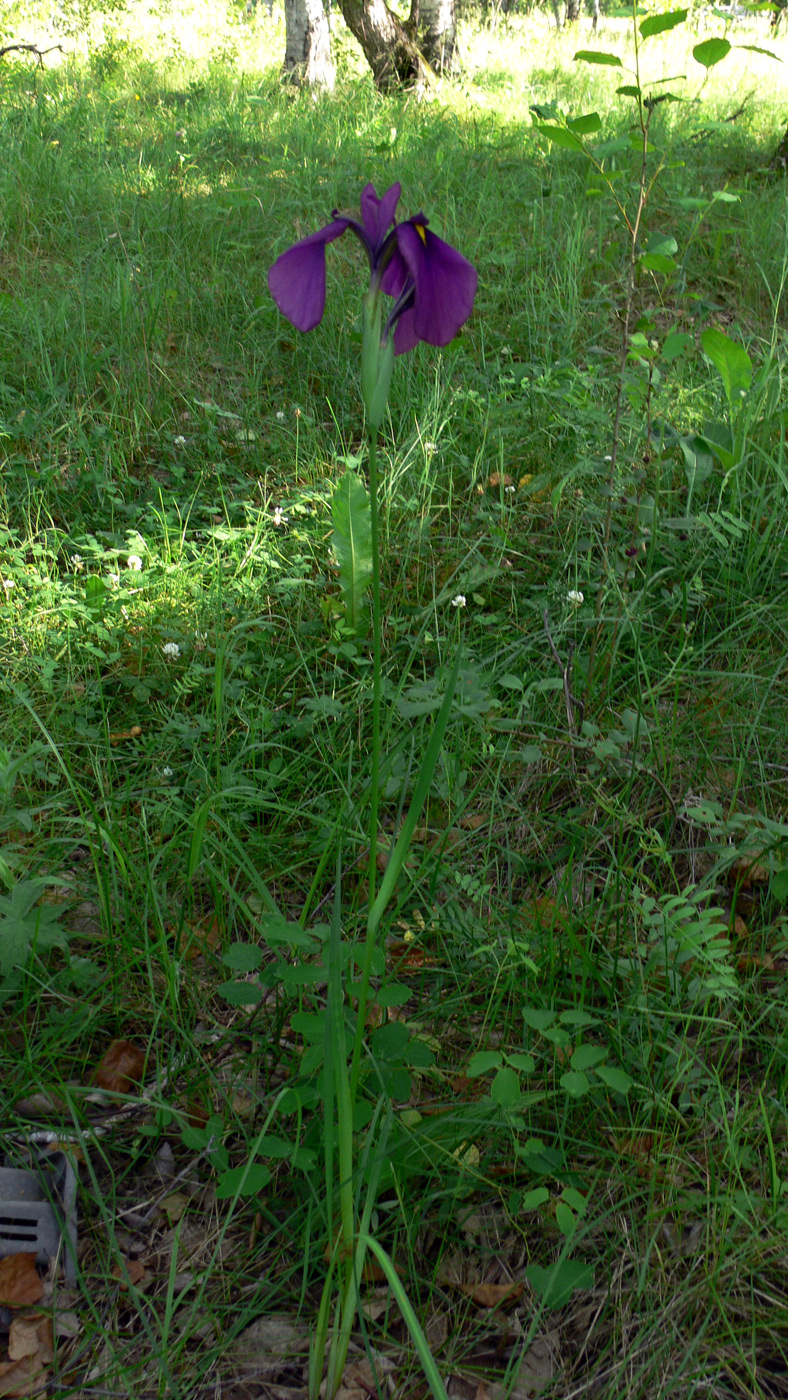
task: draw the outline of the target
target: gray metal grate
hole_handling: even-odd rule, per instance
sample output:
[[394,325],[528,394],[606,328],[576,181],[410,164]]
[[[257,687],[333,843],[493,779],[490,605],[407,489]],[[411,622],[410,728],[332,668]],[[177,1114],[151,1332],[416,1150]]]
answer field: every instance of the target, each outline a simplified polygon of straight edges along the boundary
[[49,1154],[37,1152],[35,1164],[30,1169],[0,1168],[0,1257],[25,1252],[35,1252],[39,1262],[44,1263],[62,1254],[67,1281],[73,1281],[75,1276],[76,1228],[76,1177],[73,1165],[68,1155],[60,1150]]

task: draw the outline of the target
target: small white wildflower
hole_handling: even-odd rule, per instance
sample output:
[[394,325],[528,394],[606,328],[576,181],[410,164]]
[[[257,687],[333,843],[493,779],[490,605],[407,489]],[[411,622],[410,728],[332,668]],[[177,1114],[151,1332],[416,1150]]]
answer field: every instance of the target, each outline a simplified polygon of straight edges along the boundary
[[187,438],[183,435],[178,435],[173,438],[173,446],[180,449],[186,446]]
[[603,457],[603,461],[607,462],[611,462],[612,460],[612,454],[608,454]]
[[512,351],[510,346],[505,345],[501,347],[500,353],[502,357],[507,357],[512,355]]
[[281,507],[277,506],[273,508],[272,515],[272,524],[277,528],[285,526],[289,521],[289,517],[283,513]]
[[276,419],[281,422],[285,420],[286,416],[285,412],[282,410],[278,410],[276,413]]
[[170,766],[165,766],[161,771],[161,777],[166,780],[171,779],[174,775],[173,771]]
[[195,650],[200,651],[204,650],[206,648],[208,640],[208,632],[196,632],[194,642]]
[[135,554],[130,554],[127,559],[127,568],[133,571],[138,572],[142,570],[143,564],[141,557]]
[[466,606],[466,597],[462,594],[458,594],[450,601],[453,608],[462,608]]
[[514,485],[506,485],[504,488],[505,494],[509,495],[513,495],[515,491]]
[[120,577],[119,573],[111,572],[106,575],[110,586],[118,585],[120,581]]
[[434,454],[438,449],[438,444],[432,441],[427,441],[424,445],[426,453],[430,454]]
[[578,607],[584,603],[584,595],[582,591],[571,589],[567,594],[567,601],[575,607]]
[[180,648],[177,643],[172,641],[164,644],[162,650],[165,657],[172,660],[177,659],[180,655]]
[[15,584],[14,580],[10,579],[3,579],[2,584],[3,588],[8,591],[14,588]]
[[70,557],[70,562],[76,573],[77,572],[81,571],[84,566],[84,562],[82,558],[79,554],[75,554]]

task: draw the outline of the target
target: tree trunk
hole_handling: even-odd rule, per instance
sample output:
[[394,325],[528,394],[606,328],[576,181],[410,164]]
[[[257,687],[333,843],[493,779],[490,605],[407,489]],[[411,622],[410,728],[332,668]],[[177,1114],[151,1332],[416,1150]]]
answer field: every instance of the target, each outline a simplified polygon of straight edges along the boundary
[[779,144],[772,157],[769,163],[769,169],[773,172],[779,173],[785,175],[788,171],[788,129],[786,129]]
[[411,0],[411,10],[408,26],[409,31],[416,39],[421,51],[432,67],[438,73],[456,73],[460,67],[456,45],[456,23],[455,0]]
[[335,71],[331,60],[328,15],[322,0],[285,0],[286,38],[286,49],[282,72],[294,82],[331,91],[334,87]]
[[389,9],[384,0],[340,0],[341,10],[348,27],[359,43],[372,70],[376,86],[382,91],[391,91],[401,85],[427,82],[433,76],[430,67],[398,17]]

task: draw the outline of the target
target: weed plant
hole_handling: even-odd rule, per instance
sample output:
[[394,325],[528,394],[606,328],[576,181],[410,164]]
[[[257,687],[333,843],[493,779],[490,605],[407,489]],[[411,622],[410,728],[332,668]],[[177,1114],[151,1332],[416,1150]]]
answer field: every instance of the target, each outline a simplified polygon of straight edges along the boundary
[[[464,646],[459,685],[429,803],[388,913],[367,1037],[367,1064],[393,1105],[383,1152],[371,1103],[357,1106],[357,1200],[378,1180],[373,1234],[396,1261],[441,1372],[524,1394],[534,1374],[548,1396],[778,1396],[786,1380],[786,714],[785,187],[767,168],[784,123],[772,59],[742,50],[705,76],[689,55],[704,33],[665,33],[650,59],[683,101],[655,106],[648,135],[665,160],[646,206],[638,256],[657,236],[675,239],[672,270],[637,266],[616,460],[611,462],[628,247],[616,210],[581,151],[558,147],[541,131],[596,111],[624,192],[639,178],[620,75],[570,62],[592,39],[555,37],[538,18],[466,33],[466,77],[428,101],[378,98],[355,60],[330,101],[279,86],[282,20],[231,24],[199,53],[171,25],[157,55],[133,32],[42,70],[7,60],[0,73],[0,648],[0,971],[3,1126],[11,1159],[43,1128],[77,1140],[80,1148],[79,1338],[58,1364],[63,1387],[186,1397],[239,1371],[238,1337],[261,1314],[314,1324],[328,1250],[315,1012],[323,1010],[337,849],[343,845],[342,922],[348,949],[364,918],[368,831],[352,800],[368,754],[369,641],[345,628],[331,545],[330,496],[346,468],[366,469],[355,379],[360,334],[350,248],[332,247],[328,308],[319,334],[297,340],[265,292],[268,265],[371,180],[384,189],[395,179],[480,270],[476,315],[446,352],[421,347],[399,365],[381,438],[385,761],[381,787],[384,839],[393,842],[413,791],[459,638]],[[364,1339],[377,1355],[397,1351],[397,1383],[418,1385],[392,1287],[373,1275],[364,1284]],[[99,1109],[91,1076],[111,1040],[131,1040],[146,1057],[141,1082]],[[516,1285],[505,1316],[480,1305],[479,1285]],[[627,25],[610,20],[597,43],[627,60]],[[785,52],[759,19],[730,39]],[[139,1258],[147,1281],[117,1282]]]

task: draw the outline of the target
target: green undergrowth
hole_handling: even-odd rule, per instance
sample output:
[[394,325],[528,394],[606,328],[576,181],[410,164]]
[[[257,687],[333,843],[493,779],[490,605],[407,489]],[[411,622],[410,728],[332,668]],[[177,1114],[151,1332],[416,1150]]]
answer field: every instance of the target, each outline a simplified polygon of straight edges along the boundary
[[[528,71],[513,66],[521,30],[477,35],[463,84],[428,102],[377,97],[361,74],[318,101],[279,86],[276,50],[258,20],[259,67],[140,56],[34,71],[15,63],[0,73],[0,652],[0,978],[4,1128],[54,1125],[82,1143],[80,1294],[85,1333],[69,1386],[99,1366],[103,1384],[129,1394],[192,1395],[243,1327],[262,1312],[313,1318],[327,1258],[320,1073],[327,939],[339,863],[347,968],[364,916],[370,639],[346,626],[331,539],[331,493],[345,469],[365,470],[357,381],[357,254],[339,242],[329,250],[327,315],[310,337],[297,337],[267,296],[266,268],[286,246],[358,200],[360,186],[402,180],[405,215],[422,210],[480,269],[476,314],[446,351],[422,347],[398,362],[381,444],[385,704],[381,866],[406,813],[459,643],[459,679],[432,791],[385,920],[358,1121],[358,1195],[379,1174],[374,1231],[396,1260],[443,1372],[493,1376],[512,1393],[537,1344],[554,1349],[545,1395],[779,1395],[788,1358],[785,1312],[786,734],[785,184],[766,171],[785,116],[754,95],[731,123],[742,96],[696,74],[690,102],[658,105],[650,135],[666,157],[646,210],[642,246],[667,262],[639,268],[616,464],[610,472],[627,240],[583,153],[554,146],[538,128],[599,109],[605,141],[628,135],[633,112],[546,33]],[[131,1041],[144,1056],[145,1109],[94,1133],[91,1078],[110,1040]],[[525,1303],[496,1327],[459,1285],[521,1280]],[[391,1294],[370,1284],[365,1325],[374,1348],[405,1342]],[[109,1317],[95,1301],[115,1265],[145,1257],[148,1291],[110,1292]],[[633,155],[620,151],[621,189],[637,178]],[[171,1188],[156,1175],[165,1148],[173,1163]]]

